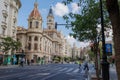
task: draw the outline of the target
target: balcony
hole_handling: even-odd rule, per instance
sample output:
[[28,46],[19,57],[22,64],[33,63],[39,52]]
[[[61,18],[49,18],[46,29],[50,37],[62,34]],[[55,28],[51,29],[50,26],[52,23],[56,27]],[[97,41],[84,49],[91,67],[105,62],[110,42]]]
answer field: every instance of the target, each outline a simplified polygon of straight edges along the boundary
[[7,23],[4,21],[2,21],[2,25],[1,23],[2,28],[7,28]]
[[7,10],[2,10],[2,13],[5,18],[6,16],[7,18],[8,14]]

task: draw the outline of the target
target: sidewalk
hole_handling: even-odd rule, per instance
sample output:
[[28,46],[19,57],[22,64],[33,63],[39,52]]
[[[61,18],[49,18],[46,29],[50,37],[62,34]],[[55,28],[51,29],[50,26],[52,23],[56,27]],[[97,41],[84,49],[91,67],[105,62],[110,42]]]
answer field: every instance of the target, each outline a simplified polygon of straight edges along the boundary
[[1,64],[0,69],[10,68],[14,68],[20,66],[18,65],[2,65]]
[[117,77],[116,66],[114,65],[112,66],[110,66],[110,80],[118,80]]
[[[110,79],[111,80],[118,80],[117,76],[116,67],[115,65],[113,66],[110,65],[109,73]],[[88,77],[89,75],[88,80],[93,80],[91,78],[96,76],[96,72],[89,72],[89,73]]]

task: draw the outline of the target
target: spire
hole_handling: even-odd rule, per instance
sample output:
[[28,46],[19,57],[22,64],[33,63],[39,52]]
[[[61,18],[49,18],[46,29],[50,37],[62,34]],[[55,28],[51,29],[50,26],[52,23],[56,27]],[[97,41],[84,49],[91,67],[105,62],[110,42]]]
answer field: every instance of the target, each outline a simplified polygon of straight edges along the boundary
[[53,13],[51,5],[49,11],[48,16],[53,16]]
[[35,0],[34,7],[34,8],[38,8],[38,5],[37,0]]

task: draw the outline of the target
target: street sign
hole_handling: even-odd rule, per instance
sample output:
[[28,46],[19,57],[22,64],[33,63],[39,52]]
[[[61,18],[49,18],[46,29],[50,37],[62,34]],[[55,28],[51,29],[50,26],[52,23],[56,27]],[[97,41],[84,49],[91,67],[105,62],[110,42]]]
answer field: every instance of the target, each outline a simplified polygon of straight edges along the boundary
[[112,55],[112,44],[108,43],[110,44],[105,44],[106,50],[105,50],[107,55]]

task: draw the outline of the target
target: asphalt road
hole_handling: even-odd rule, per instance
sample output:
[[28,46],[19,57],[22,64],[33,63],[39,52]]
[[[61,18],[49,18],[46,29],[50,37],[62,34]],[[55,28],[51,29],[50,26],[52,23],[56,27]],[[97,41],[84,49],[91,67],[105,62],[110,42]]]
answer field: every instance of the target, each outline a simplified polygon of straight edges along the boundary
[[79,69],[77,64],[49,64],[45,65],[39,65],[19,67],[10,68],[6,68],[0,69],[0,80],[87,80],[87,76],[88,78],[87,74],[83,73],[82,74],[82,69]]

